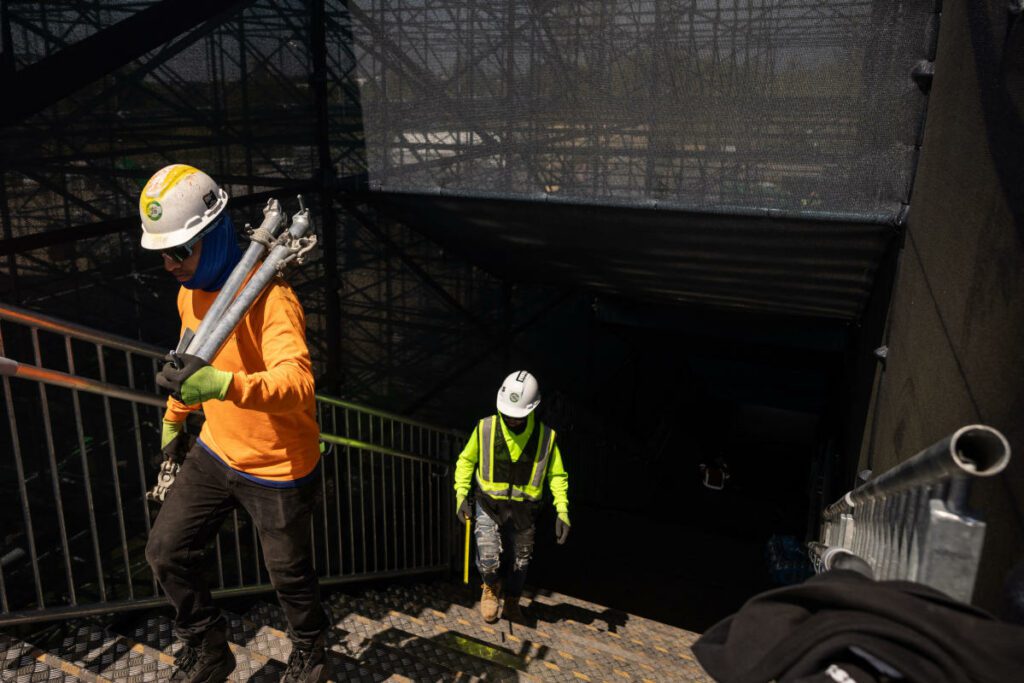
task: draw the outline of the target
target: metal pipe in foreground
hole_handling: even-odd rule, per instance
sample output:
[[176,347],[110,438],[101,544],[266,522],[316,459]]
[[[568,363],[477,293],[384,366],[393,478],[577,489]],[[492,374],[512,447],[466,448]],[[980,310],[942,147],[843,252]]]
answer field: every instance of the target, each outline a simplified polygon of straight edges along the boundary
[[302,254],[316,244],[316,236],[306,236],[311,227],[308,208],[302,208],[293,218],[292,224],[287,233],[278,240],[261,266],[216,322],[214,326],[197,345],[190,345],[193,354],[207,361],[212,359],[253,303],[260,295],[273,277],[292,259],[298,257],[297,262],[302,263]]
[[816,542],[807,543],[812,561],[818,571],[829,571],[836,569],[853,571],[861,574],[869,578],[874,578],[874,572],[870,564],[847,548],[831,546]]
[[287,223],[287,218],[278,200],[271,198],[263,210],[264,218],[260,226],[251,235],[251,241],[246,251],[225,282],[187,346],[185,353],[198,355],[197,351],[206,337],[215,327],[225,310],[229,307],[247,275],[265,253],[282,226]]
[[[997,430],[984,425],[977,424],[965,426],[874,479],[856,488],[845,496],[845,505],[856,506],[872,499],[894,494],[912,487],[931,485],[944,480],[967,477],[988,477],[996,475],[1007,466],[1010,456],[1010,447],[1005,437]],[[844,506],[842,500],[830,507]]]

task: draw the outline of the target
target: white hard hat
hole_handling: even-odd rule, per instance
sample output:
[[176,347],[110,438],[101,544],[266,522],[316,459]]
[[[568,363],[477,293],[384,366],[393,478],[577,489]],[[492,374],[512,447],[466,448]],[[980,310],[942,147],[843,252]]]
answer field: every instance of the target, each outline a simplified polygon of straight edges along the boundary
[[506,377],[497,394],[496,405],[499,412],[512,418],[522,418],[527,416],[540,404],[541,396],[538,383],[535,377],[526,370],[514,372]]
[[185,244],[197,236],[219,216],[226,206],[229,196],[205,173],[191,166],[180,164],[172,164],[161,169],[149,179],[140,196],[139,204],[142,232],[141,246],[146,249],[161,250]]

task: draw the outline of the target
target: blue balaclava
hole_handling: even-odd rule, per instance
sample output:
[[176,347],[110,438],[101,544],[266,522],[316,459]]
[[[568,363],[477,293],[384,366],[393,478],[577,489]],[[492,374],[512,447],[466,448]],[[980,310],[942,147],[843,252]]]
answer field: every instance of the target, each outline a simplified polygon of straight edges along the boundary
[[181,284],[187,288],[213,292],[219,290],[241,258],[241,252],[238,246],[233,223],[229,215],[225,211],[203,236],[199,263],[193,277]]

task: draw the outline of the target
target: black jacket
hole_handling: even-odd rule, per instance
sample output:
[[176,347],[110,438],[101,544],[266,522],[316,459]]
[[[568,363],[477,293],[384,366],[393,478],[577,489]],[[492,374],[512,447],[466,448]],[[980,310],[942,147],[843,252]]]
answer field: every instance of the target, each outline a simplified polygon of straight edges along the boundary
[[798,585],[769,591],[750,599],[737,613],[712,626],[693,646],[693,652],[709,674],[722,683],[802,682],[863,683],[874,681],[1010,683],[1024,680],[1024,628],[998,621],[984,611],[956,601],[925,585],[902,581],[876,582],[852,571],[833,570]]

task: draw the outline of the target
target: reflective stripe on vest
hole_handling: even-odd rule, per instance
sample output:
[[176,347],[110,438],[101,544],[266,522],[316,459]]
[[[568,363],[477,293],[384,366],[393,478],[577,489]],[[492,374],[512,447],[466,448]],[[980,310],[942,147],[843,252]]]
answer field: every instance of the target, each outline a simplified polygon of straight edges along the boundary
[[[533,462],[531,477],[521,488],[510,481],[493,482],[492,478],[495,474],[496,439],[505,437],[498,422],[498,416],[491,416],[481,420],[479,424],[480,443],[480,457],[475,479],[481,491],[490,497],[498,500],[539,501],[542,497],[542,487],[556,435],[554,431],[537,420],[534,427],[538,429],[535,448],[529,448],[533,440],[529,438],[527,448],[520,454],[520,458],[528,458]],[[503,450],[508,451],[507,444],[502,443]]]
[[531,487],[540,487],[547,469],[548,462],[552,449],[554,437],[554,431],[547,428],[541,423],[541,436],[540,441],[543,451],[540,459],[536,465],[533,478],[531,482]]
[[503,493],[499,493],[488,491],[480,478],[479,472],[476,477],[477,485],[484,494],[494,499],[499,500],[527,501],[536,502],[541,500],[543,495],[542,490],[535,495],[532,495],[525,491],[515,487],[511,487],[510,495],[504,495],[508,493],[508,489],[503,489]]
[[493,445],[492,441],[496,416],[492,416],[481,421],[480,426],[480,447],[479,451],[480,455],[482,480],[489,481],[491,477],[491,464],[493,449]]

